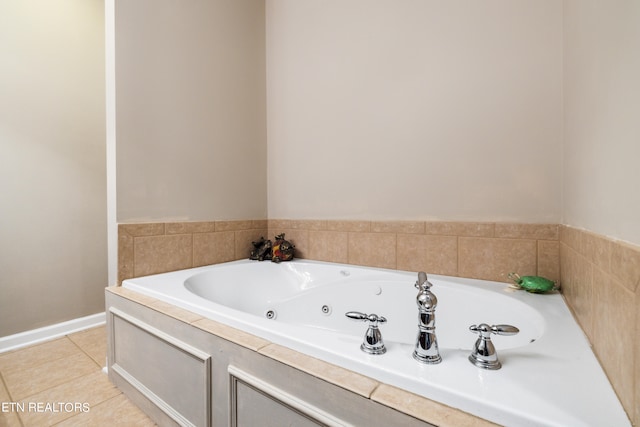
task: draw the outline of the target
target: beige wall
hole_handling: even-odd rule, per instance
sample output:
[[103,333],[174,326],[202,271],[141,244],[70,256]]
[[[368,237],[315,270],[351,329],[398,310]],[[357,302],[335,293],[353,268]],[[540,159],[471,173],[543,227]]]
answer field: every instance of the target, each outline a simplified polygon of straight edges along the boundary
[[640,78],[640,2],[633,0],[598,1],[594,0],[565,0],[564,8],[564,223],[640,245],[640,201],[638,185],[640,181]]
[[159,0],[119,1],[115,1],[117,222],[131,222],[153,219],[196,220],[266,218],[266,160],[264,9],[264,2],[249,0],[193,0],[186,2]]
[[21,1],[0,1],[0,196],[0,336],[19,332],[104,311],[104,287],[107,283],[104,92],[104,2],[95,0]]
[[267,76],[269,217],[299,219],[432,219],[484,221],[559,222],[561,214],[562,73],[562,2],[447,1],[403,0],[365,1],[267,0]]

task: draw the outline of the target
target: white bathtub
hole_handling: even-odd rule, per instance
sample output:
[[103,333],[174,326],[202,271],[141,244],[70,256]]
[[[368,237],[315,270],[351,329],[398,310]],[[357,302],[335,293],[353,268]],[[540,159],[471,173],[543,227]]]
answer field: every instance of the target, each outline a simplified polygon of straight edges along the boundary
[[[437,296],[436,329],[442,362],[436,365],[423,365],[411,358],[417,333],[418,313],[416,304],[415,273],[304,260],[278,264],[268,262],[240,261],[126,280],[122,286],[165,301],[304,353],[503,425],[516,426],[631,426],[630,422],[582,333],[559,294],[537,295],[511,290],[503,283],[430,275],[429,279],[434,285],[431,291]],[[512,324],[521,330],[516,336],[496,336],[492,338],[503,366],[497,371],[483,370],[471,364],[468,357],[477,336],[468,330],[470,324]],[[379,326],[388,351],[382,355],[369,355],[359,350],[367,325],[344,316],[349,310],[384,316],[388,322]]]

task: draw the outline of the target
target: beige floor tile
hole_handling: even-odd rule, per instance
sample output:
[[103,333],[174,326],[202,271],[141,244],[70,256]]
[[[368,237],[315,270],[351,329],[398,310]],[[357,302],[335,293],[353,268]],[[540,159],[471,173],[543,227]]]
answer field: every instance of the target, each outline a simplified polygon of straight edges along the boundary
[[22,427],[20,421],[16,412],[11,411],[7,412],[0,412],[0,427]]
[[68,339],[66,337],[6,353],[0,355],[0,372],[4,372],[22,369],[31,369],[35,366],[57,359],[65,358],[78,353],[78,348]]
[[[22,401],[25,408],[33,408],[19,414],[25,427],[51,425],[71,417],[90,410],[97,405],[121,393],[108,379],[107,375],[99,371],[95,372],[59,385],[28,397]],[[66,403],[64,407],[54,408],[59,410],[42,409],[48,403],[55,405],[61,402]],[[40,405],[40,410],[37,405]]]
[[106,326],[102,326],[100,327],[94,328],[73,334],[69,335],[68,338],[81,348],[86,353],[100,366],[105,366],[106,362],[107,343],[106,332]]
[[76,415],[63,421],[55,426],[62,427],[67,427],[78,426],[82,427],[91,426],[102,426],[143,427],[156,425],[147,416],[122,394],[121,394],[91,408],[90,411]]
[[31,367],[23,367],[5,371],[2,372],[7,387],[13,399],[19,400],[52,387],[57,386],[75,378],[84,376],[101,368],[90,358],[85,354],[76,348],[76,354],[68,357],[54,360]]
[[0,378],[0,402],[6,402],[11,401],[11,399],[2,379],[1,375]]
[[0,427],[17,427],[21,426],[17,411],[11,404],[13,402],[8,393],[1,378],[0,379],[0,404],[4,403],[4,404],[10,406],[3,406],[0,410]]

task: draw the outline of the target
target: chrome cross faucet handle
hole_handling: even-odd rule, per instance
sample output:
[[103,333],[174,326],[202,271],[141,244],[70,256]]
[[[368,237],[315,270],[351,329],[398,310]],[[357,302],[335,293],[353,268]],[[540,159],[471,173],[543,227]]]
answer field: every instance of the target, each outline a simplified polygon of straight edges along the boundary
[[386,318],[373,314],[367,314],[359,312],[346,312],[345,316],[355,320],[359,320],[369,322],[369,325],[364,337],[364,341],[361,345],[361,350],[367,353],[376,355],[385,353],[387,351],[383,341],[381,333],[378,327],[378,323],[386,323]]
[[478,367],[491,370],[496,370],[501,368],[501,364],[499,360],[494,346],[491,340],[491,334],[504,335],[514,335],[518,333],[519,329],[513,326],[500,324],[490,326],[483,323],[482,324],[469,326],[469,330],[479,334],[478,338],[469,357],[470,362]]
[[417,281],[414,286],[420,290],[416,297],[416,302],[418,306],[419,315],[418,332],[413,357],[420,362],[430,364],[436,364],[441,362],[435,331],[435,310],[438,302],[436,297],[429,289],[433,286],[428,280],[425,272],[419,272]]

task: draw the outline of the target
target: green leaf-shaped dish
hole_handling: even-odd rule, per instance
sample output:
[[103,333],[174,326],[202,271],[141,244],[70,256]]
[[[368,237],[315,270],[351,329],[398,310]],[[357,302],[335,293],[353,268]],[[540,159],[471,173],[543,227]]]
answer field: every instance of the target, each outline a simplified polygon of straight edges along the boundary
[[517,288],[526,290],[527,292],[536,293],[545,293],[553,291],[558,289],[555,282],[540,276],[520,276],[516,273],[511,273],[507,276],[513,280]]

